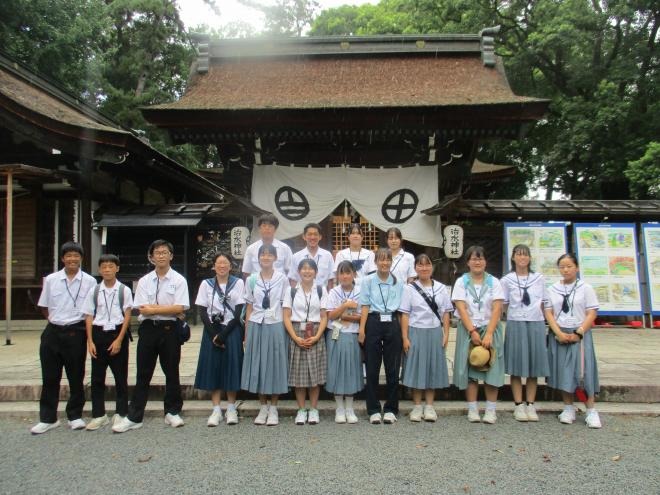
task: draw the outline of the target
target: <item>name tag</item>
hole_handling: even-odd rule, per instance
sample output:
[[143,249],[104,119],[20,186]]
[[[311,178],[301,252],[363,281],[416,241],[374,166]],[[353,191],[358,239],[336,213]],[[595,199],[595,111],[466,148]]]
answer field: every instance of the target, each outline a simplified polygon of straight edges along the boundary
[[270,308],[265,310],[265,317],[267,318],[271,318],[271,320],[274,316],[274,309]]
[[114,325],[110,323],[106,323],[103,328],[104,328],[105,331],[110,331],[115,330],[115,325]]
[[570,317],[563,318],[562,321],[563,326],[569,328],[574,328],[578,326],[578,319],[572,316],[568,316]]
[[392,314],[390,313],[381,313],[380,316],[380,321],[383,322],[392,322]]

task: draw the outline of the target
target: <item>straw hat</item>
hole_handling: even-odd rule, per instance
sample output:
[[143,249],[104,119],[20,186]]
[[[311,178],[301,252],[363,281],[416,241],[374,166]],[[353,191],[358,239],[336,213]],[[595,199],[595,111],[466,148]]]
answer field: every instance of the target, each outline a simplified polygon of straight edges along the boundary
[[480,345],[475,347],[474,344],[470,343],[469,356],[469,363],[476,371],[488,371],[495,361],[496,357],[496,352],[494,348],[487,349]]

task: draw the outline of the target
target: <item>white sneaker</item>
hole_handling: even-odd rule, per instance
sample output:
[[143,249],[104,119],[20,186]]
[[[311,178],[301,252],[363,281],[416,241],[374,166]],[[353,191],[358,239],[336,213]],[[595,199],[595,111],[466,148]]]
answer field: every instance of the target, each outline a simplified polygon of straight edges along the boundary
[[370,420],[370,424],[381,424],[381,414],[379,413],[375,413],[371,415],[370,414],[369,422]]
[[207,426],[210,427],[216,427],[219,425],[223,418],[222,412],[220,411],[216,411],[214,410],[207,420]]
[[575,409],[572,406],[568,409],[564,409],[564,411],[563,412],[559,414],[558,418],[560,422],[560,423],[567,424],[571,424],[575,421],[576,417]]
[[268,411],[267,419],[266,424],[268,426],[275,426],[279,424],[279,420],[277,408],[276,407],[271,405]]
[[409,416],[411,422],[421,422],[423,413],[423,407],[420,405],[415,405],[412,410]]
[[479,410],[477,409],[468,408],[467,418],[469,422],[474,423],[481,422],[481,418],[479,414]]
[[317,425],[320,421],[320,417],[319,412],[317,409],[311,408],[308,413],[308,424],[313,425]]
[[119,414],[115,413],[112,418],[112,424],[113,426],[123,419],[125,417],[120,416]]
[[484,423],[491,424],[495,424],[497,418],[496,411],[493,409],[486,409],[482,420]]
[[267,421],[269,410],[269,406],[267,405],[262,405],[260,408],[259,412],[254,421],[255,426],[256,425],[265,425]]
[[344,424],[347,422],[347,418],[346,411],[343,409],[338,409],[336,410],[335,419],[335,423],[340,424]]
[[390,412],[386,412],[383,416],[383,422],[386,424],[391,424],[396,423],[397,419],[394,413]]
[[106,414],[102,416],[98,417],[92,419],[86,427],[86,430],[90,431],[94,431],[106,425],[110,422]]
[[589,428],[593,428],[597,429],[602,427],[602,426],[598,412],[594,410],[588,414],[585,418],[585,422]]
[[303,408],[299,408],[297,412],[294,422],[297,425],[303,425],[307,422],[308,416],[307,410]]
[[116,433],[121,433],[125,432],[129,430],[138,429],[144,426],[142,422],[137,423],[130,420],[126,417],[123,417],[115,423],[112,427],[112,431]]
[[164,418],[165,423],[175,428],[180,427],[184,425],[184,421],[183,420],[180,416],[179,414],[175,414],[167,413]]
[[348,424],[354,424],[358,423],[359,420],[355,413],[353,409],[347,409],[346,412],[346,420]]
[[530,422],[538,422],[539,418],[534,404],[527,404],[526,408],[527,414],[527,420]]
[[225,414],[226,422],[227,425],[233,425],[238,424],[239,420],[238,418],[238,414],[236,409],[227,409]]
[[429,422],[436,422],[438,418],[437,414],[433,406],[431,405],[425,405],[424,407],[423,420]]
[[30,429],[31,433],[36,435],[45,433],[50,430],[56,428],[60,426],[60,422],[61,421],[57,420],[53,423],[48,423],[40,422],[35,425]]
[[521,422],[527,422],[529,419],[527,409],[525,403],[520,403],[522,404],[515,405],[513,415],[515,420]]
[[68,425],[70,429],[74,430],[78,430],[85,429],[86,425],[85,421],[81,418],[79,418],[72,421],[68,421]]

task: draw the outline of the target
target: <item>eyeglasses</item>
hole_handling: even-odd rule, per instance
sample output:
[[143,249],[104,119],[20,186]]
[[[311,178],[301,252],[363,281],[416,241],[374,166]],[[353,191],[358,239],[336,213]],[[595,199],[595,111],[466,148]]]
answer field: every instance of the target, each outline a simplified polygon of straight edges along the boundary
[[164,251],[154,251],[153,254],[154,257],[162,257],[167,256],[171,254],[170,251],[166,250]]

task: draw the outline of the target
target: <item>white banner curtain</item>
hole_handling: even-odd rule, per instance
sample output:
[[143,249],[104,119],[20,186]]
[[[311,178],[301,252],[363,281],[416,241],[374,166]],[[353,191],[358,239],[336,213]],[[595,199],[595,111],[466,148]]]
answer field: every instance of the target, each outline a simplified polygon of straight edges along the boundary
[[426,216],[420,212],[438,203],[437,185],[438,166],[418,166],[391,168],[360,168],[343,166],[318,168],[274,165],[256,165],[253,170],[252,193],[252,202],[260,208],[273,212],[281,222],[276,237],[283,239],[301,235],[304,225],[311,222],[320,222],[333,212],[345,199],[364,217],[381,230],[386,230],[391,227],[398,227],[402,232],[404,239],[426,246],[442,247],[442,239],[439,216]]

